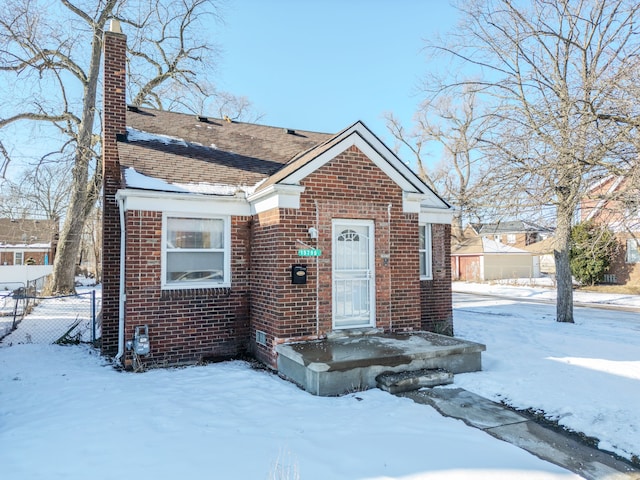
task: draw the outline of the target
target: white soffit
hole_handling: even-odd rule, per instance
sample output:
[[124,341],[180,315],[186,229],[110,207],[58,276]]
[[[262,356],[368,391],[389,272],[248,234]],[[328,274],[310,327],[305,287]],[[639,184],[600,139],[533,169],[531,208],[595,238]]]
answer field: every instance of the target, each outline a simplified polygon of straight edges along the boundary
[[247,197],[252,209],[252,213],[261,213],[276,208],[289,208],[298,209],[300,206],[300,194],[306,189],[299,185],[276,184]]
[[169,211],[178,213],[219,214],[242,216],[251,215],[251,207],[245,198],[237,196],[224,196],[202,195],[186,193],[184,194],[169,192],[150,191],[129,189],[123,189],[117,191],[116,198],[124,200],[124,211],[134,210],[151,211]]
[[453,215],[453,208],[428,208],[422,207],[419,213],[419,223],[447,224],[451,224]]

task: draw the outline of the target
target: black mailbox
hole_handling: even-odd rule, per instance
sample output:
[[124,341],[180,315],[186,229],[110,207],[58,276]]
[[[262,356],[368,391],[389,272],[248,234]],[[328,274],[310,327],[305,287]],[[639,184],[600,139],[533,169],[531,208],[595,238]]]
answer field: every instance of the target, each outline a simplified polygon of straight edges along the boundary
[[299,264],[293,264],[291,270],[291,280],[292,284],[307,284],[307,266]]

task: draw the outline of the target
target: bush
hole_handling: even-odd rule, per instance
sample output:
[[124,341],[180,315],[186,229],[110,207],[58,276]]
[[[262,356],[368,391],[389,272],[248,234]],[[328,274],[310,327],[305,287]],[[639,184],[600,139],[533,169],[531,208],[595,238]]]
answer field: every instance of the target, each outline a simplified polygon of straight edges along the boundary
[[593,285],[598,282],[602,281],[604,274],[609,270],[611,259],[615,253],[618,245],[613,233],[606,227],[590,220],[577,225],[572,228],[571,236],[570,265],[573,276],[581,283]]

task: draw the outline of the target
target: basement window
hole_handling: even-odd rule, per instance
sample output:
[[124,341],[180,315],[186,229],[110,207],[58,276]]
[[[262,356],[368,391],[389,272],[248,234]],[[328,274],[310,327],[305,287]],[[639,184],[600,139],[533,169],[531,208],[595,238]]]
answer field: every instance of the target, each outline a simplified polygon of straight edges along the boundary
[[165,215],[163,219],[163,239],[162,288],[169,289],[210,288],[230,286],[229,257],[230,238],[228,217],[213,217],[209,218]]
[[430,280],[433,278],[432,273],[432,243],[431,224],[419,225],[419,247],[420,269],[420,280]]

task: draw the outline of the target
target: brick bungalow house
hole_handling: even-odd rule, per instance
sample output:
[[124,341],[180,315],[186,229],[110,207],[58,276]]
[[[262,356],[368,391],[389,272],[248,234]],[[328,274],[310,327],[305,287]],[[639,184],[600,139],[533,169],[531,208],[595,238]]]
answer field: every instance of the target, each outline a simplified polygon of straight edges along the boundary
[[0,266],[29,265],[52,265],[57,244],[58,224],[57,220],[21,219],[0,218]]
[[150,351],[142,360],[148,366],[190,363],[229,357],[247,351],[269,366],[276,366],[276,347],[284,343],[322,339],[335,330],[372,330],[388,332],[405,332],[433,330],[452,332],[450,237],[451,209],[360,121],[334,135],[265,126],[127,106],[125,98],[126,38],[117,27],[105,33],[103,151],[104,187],[102,350],[127,365],[132,357],[127,344],[138,333],[148,331]]
[[12,290],[20,286],[26,286],[27,282],[43,279],[52,272],[54,259],[57,247],[58,231],[58,221],[45,219],[23,219],[0,218],[0,290]]
[[640,286],[640,196],[637,188],[632,185],[628,178],[617,176],[609,176],[591,186],[586,196],[582,199],[579,210],[579,218],[581,222],[592,220],[608,226],[614,233],[620,246],[616,255],[611,260],[610,268],[604,279],[605,283],[624,285]]

